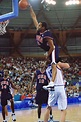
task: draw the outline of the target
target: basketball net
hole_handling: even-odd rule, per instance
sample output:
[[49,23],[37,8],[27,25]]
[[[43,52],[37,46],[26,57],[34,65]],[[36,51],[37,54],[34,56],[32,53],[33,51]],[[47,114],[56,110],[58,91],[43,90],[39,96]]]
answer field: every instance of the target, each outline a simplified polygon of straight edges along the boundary
[[6,27],[9,23],[9,20],[5,20],[7,21],[0,22],[0,35],[2,35],[6,33]]

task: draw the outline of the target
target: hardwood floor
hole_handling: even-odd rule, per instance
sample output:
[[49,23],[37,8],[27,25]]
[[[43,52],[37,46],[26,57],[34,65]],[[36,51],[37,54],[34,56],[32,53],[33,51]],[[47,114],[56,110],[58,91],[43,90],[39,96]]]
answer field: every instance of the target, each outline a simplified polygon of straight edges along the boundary
[[[25,110],[19,110],[15,111],[17,120],[17,122],[37,122],[37,108],[33,109]],[[78,105],[69,105],[67,111],[66,121],[71,122],[81,122],[81,104],[76,104]],[[58,120],[59,121],[60,116],[60,112],[57,108],[57,106],[53,107],[53,112],[54,120]],[[41,120],[42,119],[43,121],[44,115],[46,108],[42,108]],[[12,122],[11,119],[11,115],[10,117],[11,113],[10,111],[9,114],[10,118],[8,122]],[[0,122],[2,122],[2,115],[0,112]]]

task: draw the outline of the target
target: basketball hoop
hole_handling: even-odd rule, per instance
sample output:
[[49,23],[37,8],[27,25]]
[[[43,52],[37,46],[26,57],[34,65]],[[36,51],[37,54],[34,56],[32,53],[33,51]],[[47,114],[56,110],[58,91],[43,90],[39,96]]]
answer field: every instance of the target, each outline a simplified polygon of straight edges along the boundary
[[6,33],[6,27],[9,23],[9,20],[5,20],[7,21],[0,22],[0,35],[2,35]]

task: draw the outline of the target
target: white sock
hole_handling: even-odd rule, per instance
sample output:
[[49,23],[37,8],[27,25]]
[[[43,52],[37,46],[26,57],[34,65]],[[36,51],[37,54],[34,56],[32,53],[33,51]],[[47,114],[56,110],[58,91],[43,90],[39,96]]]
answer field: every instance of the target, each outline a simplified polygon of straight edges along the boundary
[[40,117],[39,119],[38,117],[38,121],[41,121]]
[[51,114],[50,117],[53,117]]
[[48,82],[51,83],[55,83],[52,81]]
[[51,81],[49,81],[53,83],[55,82]]

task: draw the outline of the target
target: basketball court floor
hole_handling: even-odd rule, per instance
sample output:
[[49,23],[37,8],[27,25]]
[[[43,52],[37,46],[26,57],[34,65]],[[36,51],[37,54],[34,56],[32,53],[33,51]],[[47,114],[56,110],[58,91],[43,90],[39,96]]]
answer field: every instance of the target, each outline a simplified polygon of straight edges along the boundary
[[[37,122],[37,108],[32,108],[34,109],[20,110],[15,111],[17,120],[16,122]],[[68,105],[67,114],[66,118],[66,122],[81,122],[81,104],[77,104],[75,105]],[[53,112],[54,120],[58,121],[59,122],[60,116],[60,112],[57,108],[57,106],[53,107]],[[42,109],[42,113],[41,118],[43,121],[45,111],[46,109],[46,107],[45,107],[43,108]],[[12,122],[11,117],[11,112],[9,112],[9,117],[10,115],[9,120],[8,122]],[[2,122],[2,115],[0,111],[0,122]]]

